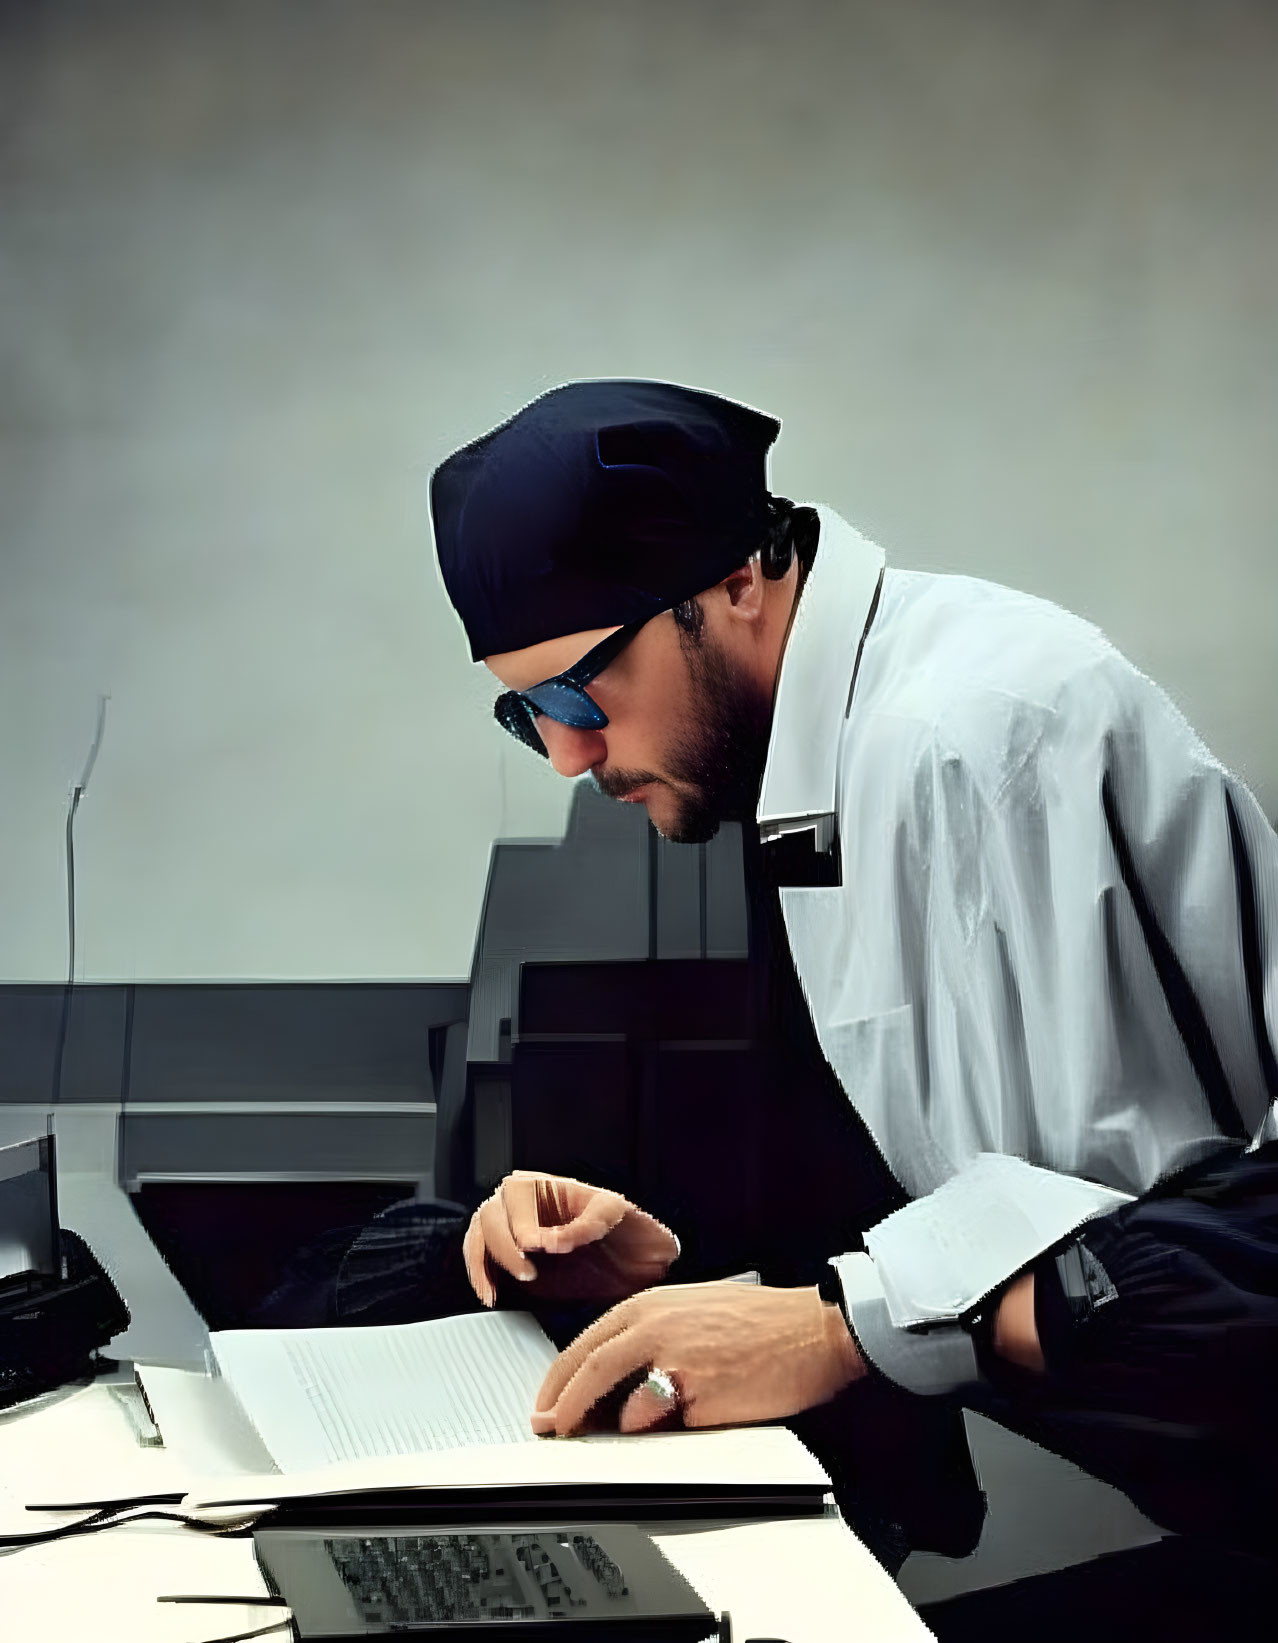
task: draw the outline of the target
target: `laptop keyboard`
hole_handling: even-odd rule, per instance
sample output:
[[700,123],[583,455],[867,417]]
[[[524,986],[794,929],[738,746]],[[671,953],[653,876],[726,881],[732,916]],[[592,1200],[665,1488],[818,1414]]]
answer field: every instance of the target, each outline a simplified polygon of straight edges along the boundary
[[383,1625],[409,1625],[430,1622],[569,1618],[602,1598],[616,1600],[630,1596],[622,1569],[591,1534],[525,1531],[396,1536],[393,1540],[350,1537],[328,1538],[324,1542],[336,1569],[366,1621]]

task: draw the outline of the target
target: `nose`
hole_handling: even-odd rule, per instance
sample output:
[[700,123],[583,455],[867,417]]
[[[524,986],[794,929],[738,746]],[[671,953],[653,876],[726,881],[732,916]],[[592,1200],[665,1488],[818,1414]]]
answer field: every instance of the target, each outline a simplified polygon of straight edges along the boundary
[[562,776],[574,778],[586,773],[605,762],[607,754],[606,741],[601,731],[588,728],[583,729],[565,725],[543,714],[537,718],[537,729],[547,750],[551,766]]

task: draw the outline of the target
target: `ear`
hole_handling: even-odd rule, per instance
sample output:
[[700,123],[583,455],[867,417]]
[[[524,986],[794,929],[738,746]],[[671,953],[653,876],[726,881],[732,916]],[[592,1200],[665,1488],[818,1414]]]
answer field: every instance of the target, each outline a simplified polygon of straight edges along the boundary
[[756,556],[725,578],[718,586],[725,594],[734,614],[747,619],[755,619],[762,611],[764,600],[764,581],[759,561]]

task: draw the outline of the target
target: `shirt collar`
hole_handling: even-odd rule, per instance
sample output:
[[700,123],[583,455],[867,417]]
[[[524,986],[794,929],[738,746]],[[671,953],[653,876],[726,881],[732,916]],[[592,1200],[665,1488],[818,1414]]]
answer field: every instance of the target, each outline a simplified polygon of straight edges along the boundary
[[800,596],[782,660],[757,815],[761,835],[766,841],[802,827],[818,829],[817,849],[826,848],[833,834],[840,738],[861,644],[868,625],[884,564],[883,552],[830,509],[818,505],[820,531],[818,551]]

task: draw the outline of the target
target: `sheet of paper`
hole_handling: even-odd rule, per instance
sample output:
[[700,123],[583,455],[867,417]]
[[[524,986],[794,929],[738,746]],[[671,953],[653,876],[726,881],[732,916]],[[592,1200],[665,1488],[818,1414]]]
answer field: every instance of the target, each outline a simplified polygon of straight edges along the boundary
[[[59,1517],[27,1514],[26,1507],[33,1503],[80,1502],[161,1493],[181,1493],[201,1474],[161,1448],[142,1448],[106,1385],[96,1384],[64,1390],[0,1414],[0,1533],[25,1533],[59,1522]],[[0,1635],[11,1635],[0,1621]],[[76,1509],[68,1517],[82,1516]]]
[[221,1474],[266,1473],[272,1469],[272,1458],[224,1379],[191,1371],[160,1366],[138,1365],[136,1370],[144,1388],[165,1449],[185,1463],[188,1476],[204,1478]]
[[412,1324],[355,1328],[216,1332],[209,1338],[220,1369],[275,1462],[285,1473],[337,1462],[485,1445],[536,1441],[529,1424],[535,1396],[557,1351],[533,1318],[526,1313],[485,1312]]
[[1106,1212],[1129,1200],[1127,1195],[1005,1155],[984,1154],[935,1191],[895,1212],[867,1233],[865,1243],[883,1287],[893,1325],[901,1327],[956,1318],[1092,1215]]
[[808,1449],[785,1427],[760,1426],[633,1435],[603,1433],[564,1439],[549,1439],[361,1461],[280,1475],[206,1479],[191,1491],[185,1504],[194,1511],[235,1501],[301,1498],[316,1494],[355,1493],[370,1489],[471,1488],[489,1490],[503,1485],[628,1484],[700,1485],[727,1484],[830,1489],[828,1476]]

